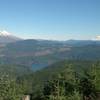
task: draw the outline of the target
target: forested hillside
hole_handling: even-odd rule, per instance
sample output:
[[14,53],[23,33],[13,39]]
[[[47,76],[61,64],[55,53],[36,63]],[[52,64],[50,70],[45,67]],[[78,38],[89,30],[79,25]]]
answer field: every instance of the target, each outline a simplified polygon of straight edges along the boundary
[[23,96],[27,94],[31,96],[31,100],[85,100],[82,98],[86,98],[96,100],[97,96],[95,92],[100,91],[100,79],[99,81],[100,73],[100,42],[98,41],[85,41],[79,40],[59,41],[58,41],[36,40],[21,40],[19,41],[0,45],[0,100],[20,100]]
[[[78,40],[60,41],[56,41],[38,40],[23,40],[16,42],[5,45],[0,47],[0,63],[3,64],[14,64],[28,66],[33,68],[34,71],[34,65],[38,64],[37,68],[38,67],[37,69],[42,69],[40,68],[46,67],[56,62],[64,60],[96,60],[100,60],[100,52],[99,54],[100,48],[100,42],[98,41],[86,41]],[[40,65],[45,65],[41,67]]]
[[[73,61],[66,61],[66,60],[54,64],[50,66],[39,71],[33,72],[27,70],[25,73],[25,68],[20,66],[23,69],[21,70],[18,69],[19,67],[13,65],[12,64],[13,68],[9,66],[8,68],[3,66],[0,66],[1,71],[2,69],[2,74],[0,77],[0,98],[3,100],[8,100],[9,97],[9,100],[20,100],[21,97],[23,97],[23,95],[27,94],[31,95],[31,100],[83,100],[82,97],[95,98],[93,99],[96,100],[96,91],[100,91],[100,79],[99,81],[100,73],[100,61],[83,61],[79,60]],[[11,77],[11,76],[15,76],[17,73],[17,76],[15,77]],[[11,74],[12,72],[12,75]]]

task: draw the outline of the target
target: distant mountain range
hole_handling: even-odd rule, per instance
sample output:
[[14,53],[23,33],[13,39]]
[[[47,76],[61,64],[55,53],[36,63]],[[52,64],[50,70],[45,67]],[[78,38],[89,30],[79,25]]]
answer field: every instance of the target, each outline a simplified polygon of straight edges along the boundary
[[33,69],[39,69],[47,66],[59,61],[66,60],[100,60],[100,41],[84,40],[75,40],[59,41],[41,40],[36,40],[32,39],[24,40],[19,38],[15,36],[13,36],[9,33],[5,31],[1,31],[3,32],[0,32],[0,64],[12,64],[23,65],[33,67]]
[[68,45],[75,46],[79,46],[92,45],[97,45],[95,44],[99,45],[100,43],[100,41],[98,40],[69,40],[64,42]]

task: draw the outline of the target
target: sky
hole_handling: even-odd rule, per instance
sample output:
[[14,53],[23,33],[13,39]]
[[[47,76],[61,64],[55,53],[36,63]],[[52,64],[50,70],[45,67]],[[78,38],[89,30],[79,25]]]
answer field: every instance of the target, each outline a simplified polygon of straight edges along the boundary
[[77,39],[84,39],[88,40],[89,39],[93,39],[100,36],[100,0],[0,0],[0,30],[5,30],[12,33],[17,36],[24,38],[42,39],[57,40]]

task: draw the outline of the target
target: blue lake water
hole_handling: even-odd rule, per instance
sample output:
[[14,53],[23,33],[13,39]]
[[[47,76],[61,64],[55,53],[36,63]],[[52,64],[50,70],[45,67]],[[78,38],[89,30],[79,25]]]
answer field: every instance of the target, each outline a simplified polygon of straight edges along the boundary
[[47,64],[32,64],[32,67],[33,71],[36,71],[46,67],[47,66],[49,65]]

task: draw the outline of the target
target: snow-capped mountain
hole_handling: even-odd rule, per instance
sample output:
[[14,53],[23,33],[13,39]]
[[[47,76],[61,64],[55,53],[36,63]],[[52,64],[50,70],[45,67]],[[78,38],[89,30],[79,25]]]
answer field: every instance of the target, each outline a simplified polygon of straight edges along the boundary
[[20,40],[21,39],[17,37],[6,31],[0,31],[0,44],[8,43],[15,42]]
[[7,36],[12,34],[8,32],[4,30],[5,31],[0,31],[0,36]]

